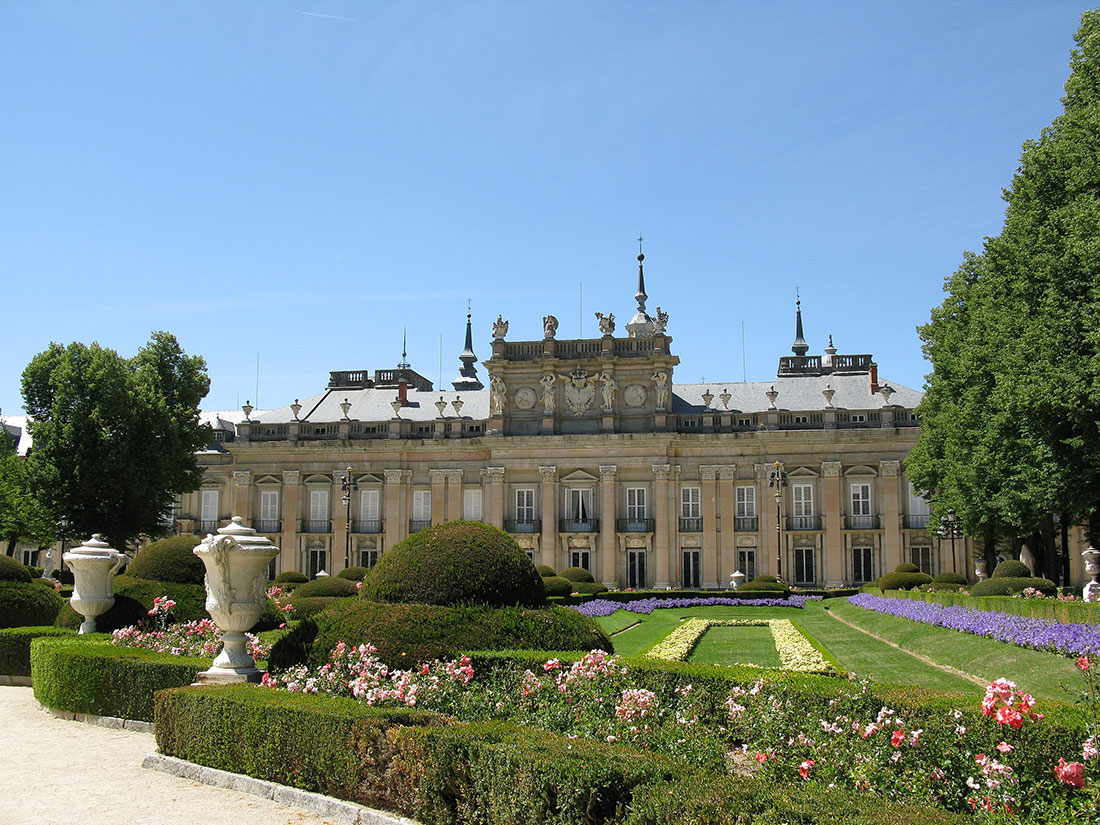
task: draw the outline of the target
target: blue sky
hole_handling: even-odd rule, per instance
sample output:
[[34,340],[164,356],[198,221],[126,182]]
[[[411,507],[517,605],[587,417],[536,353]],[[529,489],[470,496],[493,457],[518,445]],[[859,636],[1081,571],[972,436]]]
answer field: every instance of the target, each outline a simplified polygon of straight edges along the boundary
[[49,341],[96,341],[131,356],[156,328],[173,331],[188,352],[205,356],[212,381],[207,409],[233,408],[249,399],[266,408],[318,392],[332,369],[391,368],[400,358],[402,327],[408,326],[409,362],[431,380],[448,384],[458,371],[467,299],[473,300],[475,353],[488,359],[491,321],[503,313],[513,340],[541,337],[541,316],[552,312],[562,321],[558,338],[597,335],[593,312],[615,312],[621,328],[633,312],[638,234],[644,234],[649,307],[668,311],[679,382],[734,382],[769,379],[793,338],[793,300],[800,288],[810,352],[821,352],[831,332],[841,352],[872,352],[885,379],[919,389],[927,369],[916,332],[965,252],[1001,230],[1003,200],[1022,147],[1058,114],[1081,2],[454,2],[9,2],[0,3],[0,279],[5,304],[0,409],[18,414],[20,371]]

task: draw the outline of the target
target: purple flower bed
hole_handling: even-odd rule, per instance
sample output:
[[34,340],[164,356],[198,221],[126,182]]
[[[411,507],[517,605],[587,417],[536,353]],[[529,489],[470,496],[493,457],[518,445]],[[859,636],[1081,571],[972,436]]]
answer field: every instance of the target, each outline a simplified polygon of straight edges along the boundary
[[764,607],[780,607],[803,608],[806,601],[821,600],[821,596],[803,596],[793,595],[786,599],[770,598],[740,599],[726,597],[646,599],[622,603],[598,599],[581,605],[571,606],[572,609],[591,617],[601,617],[610,615],[617,610],[621,610],[648,615],[655,609],[724,605],[729,606]]
[[956,605],[952,606],[902,599],[895,599],[864,594],[859,594],[848,598],[850,603],[869,610],[908,619],[913,621],[988,637],[1000,641],[1025,647],[1072,656],[1100,655],[1100,625],[1080,623],[1060,623],[1045,619],[1019,616],[999,611],[985,611]]

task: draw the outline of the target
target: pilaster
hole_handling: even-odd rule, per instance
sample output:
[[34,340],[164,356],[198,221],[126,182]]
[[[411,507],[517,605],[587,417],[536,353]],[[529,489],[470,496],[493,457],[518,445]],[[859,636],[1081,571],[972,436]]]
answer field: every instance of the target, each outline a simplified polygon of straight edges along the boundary
[[483,480],[488,482],[488,493],[490,516],[490,523],[499,529],[503,529],[504,523],[504,489],[505,467],[486,467],[481,470]]
[[[404,487],[407,471],[400,469],[384,469],[383,473],[384,479],[384,521],[386,548],[391,548],[406,536],[408,527],[404,512],[404,504],[405,492]],[[407,474],[411,477],[411,471]]]
[[297,546],[298,542],[298,529],[300,513],[300,487],[301,475],[299,470],[288,470],[282,472],[282,531],[280,559],[278,567],[280,571],[298,570]]
[[605,585],[613,586],[617,580],[616,561],[616,477],[617,469],[616,465],[599,465],[601,498],[600,511],[600,558],[600,578]]
[[842,464],[838,461],[828,461],[821,464],[821,471],[824,489],[825,532],[823,568],[827,586],[838,587],[843,586],[847,577],[845,559],[845,544],[843,531],[842,480]]
[[253,496],[252,475],[251,471],[233,471],[233,481],[230,487],[230,497],[229,508],[230,516],[238,515],[243,519],[245,524],[252,524],[252,500]]
[[558,504],[559,498],[556,466],[539,466],[540,482],[541,537],[539,550],[542,563],[557,568],[555,554],[555,549],[558,545]]
[[736,465],[716,465],[718,498],[718,506],[720,522],[719,548],[720,562],[719,583],[728,585],[730,573],[737,569],[736,524],[736,501],[735,497]]
[[655,585],[658,589],[671,587],[669,534],[668,525],[669,518],[668,497],[669,478],[671,474],[671,464],[653,464],[652,469],[655,479],[655,497],[656,507],[655,522],[657,526],[655,533],[655,550],[656,561]]
[[433,526],[441,523],[445,520],[446,508],[446,492],[445,485],[447,478],[447,470],[439,469],[429,469],[429,476],[431,491],[431,520]]
[[896,460],[880,461],[880,473],[882,480],[883,495],[882,500],[883,540],[884,544],[883,551],[884,566],[881,573],[892,571],[902,562],[901,548],[900,471],[900,462]]
[[463,519],[463,470],[459,469],[445,470],[446,474],[447,513],[446,520],[451,521]]
[[702,525],[703,575],[703,587],[716,588],[722,584],[722,561],[718,544],[717,505],[717,479],[718,465],[700,465],[699,470],[701,482],[700,501]]

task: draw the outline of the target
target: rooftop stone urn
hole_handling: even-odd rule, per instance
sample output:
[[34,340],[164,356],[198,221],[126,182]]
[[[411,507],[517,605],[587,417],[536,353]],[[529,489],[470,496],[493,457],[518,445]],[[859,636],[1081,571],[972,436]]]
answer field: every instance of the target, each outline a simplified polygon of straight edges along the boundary
[[261,674],[246,646],[245,632],[254,626],[266,604],[267,567],[280,550],[267,538],[256,534],[255,530],[244,526],[240,517],[235,515],[228,526],[219,529],[216,535],[209,535],[192,551],[203,561],[206,568],[206,608],[221,633],[222,648],[210,669],[198,675],[198,683],[259,682]]
[[124,554],[109,547],[100,534],[94,534],[88,541],[64,554],[63,558],[74,573],[74,588],[70,603],[74,609],[84,617],[78,632],[82,634],[96,632],[96,618],[110,609],[115,603],[113,592],[113,577],[129,558]]

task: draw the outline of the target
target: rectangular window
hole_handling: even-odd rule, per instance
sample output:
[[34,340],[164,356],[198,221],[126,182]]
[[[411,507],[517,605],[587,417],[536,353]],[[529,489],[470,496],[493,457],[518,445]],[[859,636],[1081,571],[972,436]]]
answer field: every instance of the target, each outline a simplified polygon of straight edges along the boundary
[[329,491],[324,489],[310,491],[310,521],[316,521],[327,520],[329,517]]
[[590,552],[586,550],[572,550],[570,553],[570,566],[582,568],[590,571]]
[[738,551],[738,568],[745,576],[745,581],[752,581],[756,576],[756,553],[755,549],[743,549]]
[[426,521],[430,522],[431,518],[431,490],[417,490],[413,492],[413,511],[412,520],[420,522]]
[[482,492],[479,488],[474,490],[465,490],[463,494],[463,519],[467,521],[481,521],[482,517]]
[[808,484],[794,484],[792,488],[793,508],[792,515],[796,517],[814,517],[813,494],[813,486]]
[[700,502],[701,492],[699,487],[683,487],[681,490],[681,517],[687,519],[697,519],[701,517]]
[[379,550],[363,550],[359,552],[359,566],[367,568],[371,568],[377,563],[379,555]]
[[910,481],[909,486],[908,509],[908,514],[906,522],[906,527],[913,529],[918,529],[927,527],[930,517],[930,503],[917,492]]
[[205,532],[212,532],[217,529],[219,518],[219,490],[201,490],[200,519],[200,529]]
[[874,580],[872,568],[872,548],[868,547],[855,547],[852,551],[852,566],[853,571],[852,575],[854,584],[860,585]]
[[863,423],[867,420],[865,414],[852,414],[850,417],[850,423]]
[[279,495],[278,491],[269,491],[265,490],[260,492],[260,520],[263,522],[276,522],[279,518]]
[[361,491],[360,502],[360,519],[364,521],[376,521],[380,519],[380,491],[376,489],[367,489]]
[[515,517],[517,521],[524,522],[532,522],[535,518],[535,490],[532,488],[515,489]]
[[739,418],[737,426],[740,427],[749,427],[753,426],[753,419],[749,418]]
[[756,505],[756,488],[749,486],[740,486],[736,488],[736,517],[741,518],[751,518],[757,516]]
[[277,575],[277,558],[273,558],[269,564],[266,573],[268,582],[272,582]]
[[627,587],[634,589],[644,588],[647,586],[646,571],[646,550],[627,550]]
[[592,517],[592,492],[590,488],[574,488],[567,490],[567,505],[566,510],[567,518],[577,521],[589,521]]
[[24,549],[20,551],[21,563],[25,565],[29,565],[33,566],[38,552],[36,549]]
[[814,552],[813,548],[799,547],[794,550],[794,580],[796,584],[811,584],[815,582],[815,575]]
[[854,483],[850,485],[851,501],[851,507],[850,514],[853,516],[867,516],[871,515],[871,504],[870,500],[871,492],[870,484],[864,483]]
[[911,549],[911,562],[919,568],[920,572],[930,575],[936,575],[933,573],[932,554],[932,548],[929,546],[913,546]]
[[323,570],[327,570],[327,551],[322,549],[312,549],[308,551],[307,574],[312,581]]
[[632,521],[643,520],[647,518],[646,497],[646,488],[632,487],[626,489],[627,499],[627,519]]
[[701,552],[698,550],[682,550],[682,578],[681,583],[683,588],[699,589],[701,585]]

